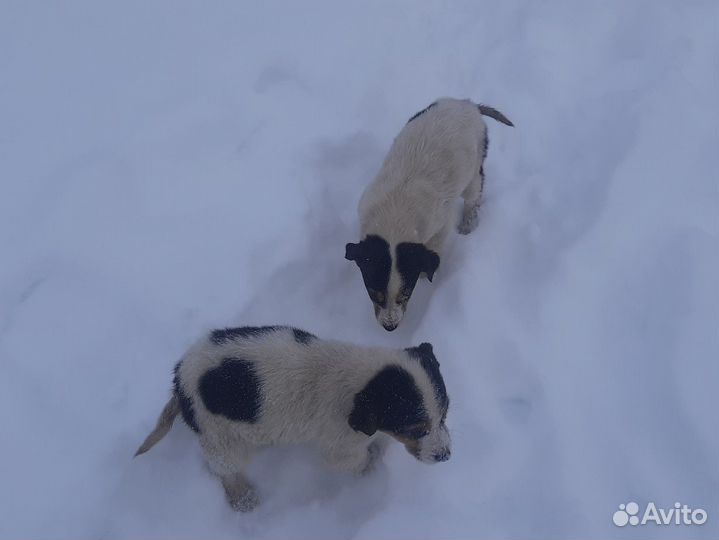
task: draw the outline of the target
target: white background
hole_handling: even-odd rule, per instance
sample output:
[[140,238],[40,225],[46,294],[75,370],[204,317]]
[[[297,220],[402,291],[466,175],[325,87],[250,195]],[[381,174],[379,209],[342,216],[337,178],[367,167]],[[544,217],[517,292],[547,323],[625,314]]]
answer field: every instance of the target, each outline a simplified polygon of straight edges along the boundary
[[[524,537],[705,536],[719,535],[718,336],[718,40],[719,3],[679,1],[553,2],[262,2],[0,2],[0,537],[387,537]],[[213,326],[294,323],[321,336],[398,347],[433,342],[451,397],[452,460],[432,467],[417,463],[397,444],[374,475],[360,479],[328,471],[308,449],[271,449],[250,470],[264,503],[251,515],[234,514],[224,500],[221,485],[203,466],[196,437],[181,423],[146,457],[130,459],[168,398],[172,366],[190,343]],[[477,232],[452,239],[433,284],[420,282],[401,329],[389,335],[375,321],[358,270],[343,258],[345,242],[358,240],[356,204],[395,135],[410,116],[441,95],[472,98],[500,109],[517,125],[512,129],[488,119],[490,143],[485,196]],[[614,528],[610,516],[629,500],[670,508],[675,501],[707,509],[710,520],[701,528]]]

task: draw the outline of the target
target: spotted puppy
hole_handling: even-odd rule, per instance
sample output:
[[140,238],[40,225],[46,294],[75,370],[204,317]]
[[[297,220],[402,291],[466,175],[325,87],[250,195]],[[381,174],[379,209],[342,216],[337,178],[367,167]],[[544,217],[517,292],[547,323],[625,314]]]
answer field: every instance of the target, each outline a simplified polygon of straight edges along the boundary
[[464,100],[442,98],[413,116],[395,139],[378,175],[365,191],[359,203],[361,242],[347,244],[345,257],[359,266],[368,293],[374,305],[376,318],[386,330],[392,331],[399,325],[420,274],[424,274],[431,281],[439,265],[442,245],[454,222],[453,203],[460,195],[464,201],[463,215],[458,226],[458,233],[467,234],[475,229],[484,180],[483,164],[488,146],[487,129],[481,115],[488,116],[510,126],[514,125],[496,109]]
[[229,502],[235,510],[249,511],[259,502],[255,490],[242,473],[252,455],[263,446],[286,443],[309,443],[317,447],[332,466],[356,473],[367,472],[381,454],[389,436],[403,443],[410,454],[424,463],[446,461],[450,455],[450,438],[445,422],[449,401],[437,360],[429,343],[406,349],[373,348],[320,339],[302,330],[279,326],[233,328],[214,331],[194,345],[175,366],[173,394],[159,417],[156,427],[139,448],[136,455],[146,452],[166,435],[178,413],[198,435],[205,457],[212,471],[220,477]]

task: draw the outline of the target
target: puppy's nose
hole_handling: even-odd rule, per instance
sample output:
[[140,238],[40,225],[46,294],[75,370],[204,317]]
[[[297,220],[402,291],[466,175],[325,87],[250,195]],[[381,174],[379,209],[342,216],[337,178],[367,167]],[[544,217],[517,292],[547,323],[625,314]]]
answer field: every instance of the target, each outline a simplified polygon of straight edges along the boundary
[[398,324],[394,323],[395,324],[384,324],[383,322],[383,326],[385,329],[386,330],[391,332],[397,328]]
[[433,457],[435,461],[439,462],[443,462],[448,461],[451,455],[451,451],[448,449],[444,449],[439,452],[434,454]]

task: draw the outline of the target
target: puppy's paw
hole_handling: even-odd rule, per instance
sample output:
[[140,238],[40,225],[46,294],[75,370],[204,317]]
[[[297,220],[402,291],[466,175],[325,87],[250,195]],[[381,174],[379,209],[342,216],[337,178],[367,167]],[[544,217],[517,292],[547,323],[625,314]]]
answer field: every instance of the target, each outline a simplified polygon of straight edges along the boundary
[[458,234],[466,235],[470,233],[476,229],[478,225],[478,209],[477,205],[463,211],[462,218],[457,228]]
[[244,492],[231,496],[227,497],[229,503],[233,510],[241,512],[248,512],[253,510],[259,503],[259,498],[254,488],[248,487]]

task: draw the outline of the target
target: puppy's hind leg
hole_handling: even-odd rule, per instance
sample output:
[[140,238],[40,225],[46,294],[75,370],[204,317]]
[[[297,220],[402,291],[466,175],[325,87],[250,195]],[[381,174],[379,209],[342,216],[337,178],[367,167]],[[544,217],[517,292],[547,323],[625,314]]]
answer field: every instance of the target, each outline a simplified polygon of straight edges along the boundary
[[235,473],[221,476],[221,480],[226,496],[228,502],[233,509],[238,511],[245,512],[251,511],[258,505],[259,501],[256,490],[252,484],[246,479],[242,473]]
[[220,477],[227,501],[234,510],[245,512],[253,510],[260,502],[255,488],[242,472],[250,460],[253,448],[241,443],[237,439],[231,440],[210,441],[206,439],[201,439],[201,444],[209,468]]
[[475,230],[478,224],[478,212],[481,201],[484,181],[484,175],[483,166],[480,166],[478,173],[472,180],[462,194],[464,201],[462,216],[457,229],[460,234],[466,235]]
[[464,200],[464,206],[461,219],[457,229],[459,233],[465,235],[475,230],[478,224],[478,211],[481,201],[483,191],[484,179],[484,172],[483,167],[484,161],[487,155],[489,141],[485,130],[482,137],[482,146],[478,149],[479,159],[479,167],[475,176],[461,195]]

